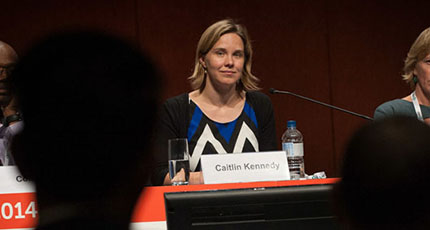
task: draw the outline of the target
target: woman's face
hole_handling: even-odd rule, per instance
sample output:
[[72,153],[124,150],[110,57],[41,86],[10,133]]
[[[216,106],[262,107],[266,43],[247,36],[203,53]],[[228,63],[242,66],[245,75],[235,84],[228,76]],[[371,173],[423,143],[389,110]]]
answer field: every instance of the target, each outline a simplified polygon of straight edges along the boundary
[[418,81],[416,87],[420,87],[420,89],[426,94],[424,95],[430,96],[430,54],[428,54],[425,58],[417,63],[413,72],[415,76],[417,76]]
[[216,87],[224,87],[235,86],[237,82],[242,76],[242,71],[244,66],[245,58],[244,49],[244,45],[242,39],[235,33],[228,33],[223,35],[219,39],[204,57],[200,58],[200,62],[207,71],[209,78],[210,84],[212,84]]

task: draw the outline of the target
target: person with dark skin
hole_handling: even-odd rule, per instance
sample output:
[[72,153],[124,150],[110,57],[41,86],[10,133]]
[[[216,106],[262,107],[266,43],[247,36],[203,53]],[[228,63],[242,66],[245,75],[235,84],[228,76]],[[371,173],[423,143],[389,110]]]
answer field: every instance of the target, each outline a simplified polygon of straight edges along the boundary
[[14,134],[20,131],[22,127],[22,118],[14,99],[11,91],[9,85],[9,76],[18,60],[18,56],[14,49],[8,44],[0,40],[0,107],[1,111],[0,118],[1,116],[0,139],[0,165],[13,165],[14,163],[13,157],[10,155],[9,146],[10,140]]
[[151,161],[150,137],[156,116],[159,84],[156,70],[140,50],[120,39],[103,33],[87,32],[64,32],[50,36],[35,45],[21,58],[11,76],[13,89],[24,118],[24,129],[13,138],[12,151],[17,165],[24,177],[35,183],[39,217],[37,229],[129,229],[134,206],[146,182]]

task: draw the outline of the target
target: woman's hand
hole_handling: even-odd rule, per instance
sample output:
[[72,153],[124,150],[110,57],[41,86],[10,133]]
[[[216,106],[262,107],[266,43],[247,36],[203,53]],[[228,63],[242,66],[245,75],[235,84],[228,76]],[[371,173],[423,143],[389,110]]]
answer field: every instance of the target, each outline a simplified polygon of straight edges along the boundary
[[197,184],[204,184],[203,175],[201,171],[199,172],[191,172],[190,174],[189,183],[190,185]]
[[[200,184],[204,184],[204,182],[202,172],[190,172],[189,183],[191,185]],[[170,185],[172,184],[172,180],[171,182],[168,172],[165,177],[163,185]]]

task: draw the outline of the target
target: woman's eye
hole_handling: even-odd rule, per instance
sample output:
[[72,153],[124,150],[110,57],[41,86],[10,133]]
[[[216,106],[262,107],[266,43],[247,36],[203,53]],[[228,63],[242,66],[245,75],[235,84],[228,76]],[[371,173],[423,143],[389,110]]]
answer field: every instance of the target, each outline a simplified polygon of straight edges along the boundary
[[244,55],[240,52],[236,53],[234,53],[234,56],[238,57],[242,57]]
[[217,50],[216,55],[221,56],[225,53],[221,51],[218,51]]

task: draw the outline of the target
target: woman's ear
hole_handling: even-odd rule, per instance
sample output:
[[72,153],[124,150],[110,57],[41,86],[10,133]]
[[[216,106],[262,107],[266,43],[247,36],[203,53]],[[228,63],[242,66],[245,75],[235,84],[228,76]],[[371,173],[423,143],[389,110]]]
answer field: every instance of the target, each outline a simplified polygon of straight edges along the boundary
[[207,66],[206,68],[206,64],[204,60],[206,58],[203,56],[202,55],[199,59],[199,61],[203,68],[206,70]]

